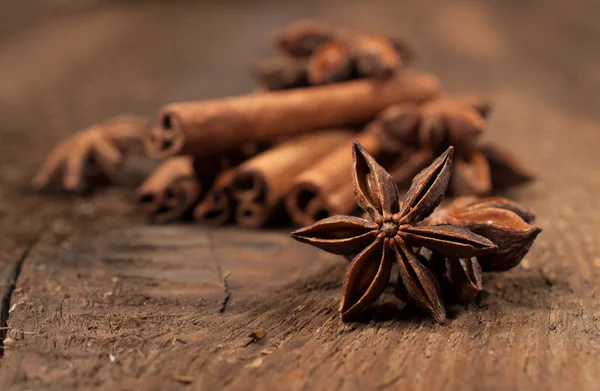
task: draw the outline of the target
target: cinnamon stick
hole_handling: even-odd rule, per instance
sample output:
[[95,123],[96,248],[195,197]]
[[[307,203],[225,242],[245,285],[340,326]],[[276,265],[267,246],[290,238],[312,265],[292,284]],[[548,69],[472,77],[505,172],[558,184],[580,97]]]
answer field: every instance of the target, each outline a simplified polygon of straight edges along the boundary
[[370,120],[380,111],[395,103],[412,102],[421,103],[434,97],[439,90],[439,81],[433,76],[424,72],[406,71],[385,80],[359,80],[324,86],[272,92],[206,101],[174,103],[163,107],[159,115],[160,127],[146,139],[146,151],[150,157],[159,158],[177,155],[200,155],[230,150],[245,142],[261,142],[280,136],[293,136],[317,129],[337,127]]
[[357,207],[354,197],[351,175],[352,161],[352,146],[355,141],[359,141],[364,148],[371,154],[377,156],[381,150],[379,139],[371,127],[358,134],[312,165],[295,179],[285,200],[286,210],[295,226],[304,226],[309,225],[323,218],[340,214],[347,214],[351,212]]
[[194,210],[194,220],[202,224],[217,226],[225,224],[232,219],[235,206],[235,201],[231,193],[231,187],[236,171],[234,167],[220,173],[215,180],[213,185],[206,195],[198,204]]
[[268,144],[249,143],[244,145],[239,149],[220,156],[218,158],[209,156],[195,157],[193,165],[195,175],[203,189],[208,188],[210,189],[199,197],[199,201],[194,210],[193,216],[194,220],[202,224],[217,226],[222,225],[232,219],[235,205],[231,192],[231,184],[238,165],[247,160],[255,156],[268,148]]
[[329,216],[345,214],[350,214],[357,206],[355,200],[351,178],[352,166],[352,146],[356,140],[385,167],[392,167],[397,161],[406,161],[411,155],[400,149],[390,148],[388,144],[397,144],[395,126],[402,124],[409,124],[414,121],[414,115],[398,108],[404,108],[404,104],[387,107],[360,133],[312,165],[295,179],[290,191],[287,195],[285,201],[285,207],[293,223],[298,226],[305,226]]
[[236,172],[232,185],[232,194],[237,203],[235,217],[238,224],[242,226],[255,228],[263,226],[274,216],[281,204],[283,198],[290,188],[296,175],[303,171],[315,161],[331,150],[350,139],[352,133],[342,130],[330,130],[302,136],[281,144],[243,163]]
[[144,213],[152,223],[165,223],[181,217],[194,205],[200,196],[201,186],[193,168],[193,159],[188,156],[182,156],[169,159],[159,166],[154,172],[136,191],[136,202],[138,209]]

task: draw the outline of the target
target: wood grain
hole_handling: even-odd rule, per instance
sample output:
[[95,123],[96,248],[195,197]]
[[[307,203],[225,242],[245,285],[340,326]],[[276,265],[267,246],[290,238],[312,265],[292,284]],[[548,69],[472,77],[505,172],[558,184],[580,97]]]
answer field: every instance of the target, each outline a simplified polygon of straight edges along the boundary
[[[62,3],[60,10],[42,15],[13,0],[3,7],[20,7],[17,12],[1,12],[0,20],[16,14],[21,23],[6,23],[0,45],[0,66],[4,88],[0,90],[0,231],[0,312],[9,327],[0,362],[0,383],[8,390],[43,389],[232,389],[302,389],[597,390],[600,383],[600,234],[600,156],[597,151],[600,140],[600,66],[598,5],[590,1],[469,2],[326,1],[286,2],[218,2],[96,2],[70,9]],[[533,167],[540,178],[532,185],[508,192],[508,196],[533,208],[544,231],[521,266],[507,273],[485,276],[485,292],[469,307],[451,307],[447,324],[438,326],[425,315],[403,308],[388,294],[358,323],[342,324],[336,315],[346,261],[295,243],[282,231],[211,230],[192,226],[144,226],[131,209],[132,190],[150,168],[150,164],[131,166],[123,184],[85,197],[33,194],[26,185],[52,145],[77,129],[127,111],[152,116],[162,104],[173,101],[219,97],[251,91],[250,64],[272,53],[268,42],[274,30],[295,19],[309,16],[407,38],[419,51],[415,66],[437,74],[448,92],[479,92],[496,102],[486,138],[507,147]],[[267,337],[255,342],[249,334],[264,327]]]

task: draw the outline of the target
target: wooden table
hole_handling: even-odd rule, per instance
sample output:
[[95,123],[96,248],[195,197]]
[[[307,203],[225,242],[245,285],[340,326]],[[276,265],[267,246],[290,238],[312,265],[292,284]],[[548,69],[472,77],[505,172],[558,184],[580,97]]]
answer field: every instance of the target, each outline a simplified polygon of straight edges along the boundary
[[[299,2],[260,1],[152,2],[82,1],[78,2],[5,0],[0,8],[0,227],[0,312],[4,353],[0,363],[1,390],[52,389],[217,389],[355,390],[378,389],[433,390],[600,390],[600,196],[600,54],[599,3],[591,1],[441,2],[315,0]],[[450,319],[444,326],[396,304],[391,295],[371,311],[372,322],[341,324],[336,313],[346,261],[295,243],[282,231],[213,230],[191,225],[148,226],[131,209],[132,191],[152,166],[139,159],[131,163],[121,184],[86,197],[33,194],[26,185],[53,144],[78,129],[126,111],[151,116],[160,105],[169,101],[224,96],[249,92],[255,87],[248,71],[253,62],[272,53],[269,41],[274,30],[299,17],[314,17],[405,37],[419,49],[417,67],[436,72],[449,92],[480,92],[496,102],[487,137],[512,149],[539,173],[539,181],[507,195],[535,209],[543,231],[522,265],[506,274],[486,276],[485,291],[473,305],[450,308]],[[263,327],[266,338],[253,342],[249,333]]]

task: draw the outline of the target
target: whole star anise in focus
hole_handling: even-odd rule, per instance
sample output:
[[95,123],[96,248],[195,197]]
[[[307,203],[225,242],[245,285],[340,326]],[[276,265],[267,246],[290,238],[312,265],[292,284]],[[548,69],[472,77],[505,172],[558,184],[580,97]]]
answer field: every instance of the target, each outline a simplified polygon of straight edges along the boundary
[[398,189],[391,176],[356,142],[353,148],[353,184],[357,203],[369,215],[366,219],[349,216],[336,216],[324,219],[312,225],[293,232],[291,236],[297,240],[336,254],[344,255],[357,254],[349,265],[344,282],[340,311],[342,321],[350,320],[379,297],[388,284],[393,262],[398,265],[397,296],[407,303],[416,305],[430,312],[439,323],[445,322],[446,316],[438,281],[427,260],[414,252],[415,248],[425,247],[450,259],[468,258],[493,252],[497,247],[493,242],[466,229],[451,224],[425,225],[420,223],[430,215],[442,200],[451,174],[453,147],[450,147],[429,166],[416,176],[401,204]]

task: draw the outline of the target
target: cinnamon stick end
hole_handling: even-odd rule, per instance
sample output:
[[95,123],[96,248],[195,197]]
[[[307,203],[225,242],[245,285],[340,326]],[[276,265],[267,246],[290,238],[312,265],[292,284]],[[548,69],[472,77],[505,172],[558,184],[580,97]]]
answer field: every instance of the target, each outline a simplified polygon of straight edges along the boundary
[[160,159],[181,154],[185,139],[183,122],[177,112],[166,107],[159,114],[159,126],[153,128],[144,136],[144,147],[147,156],[153,159]]

